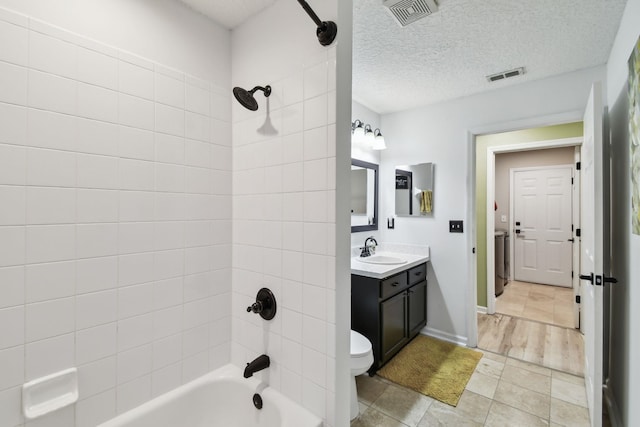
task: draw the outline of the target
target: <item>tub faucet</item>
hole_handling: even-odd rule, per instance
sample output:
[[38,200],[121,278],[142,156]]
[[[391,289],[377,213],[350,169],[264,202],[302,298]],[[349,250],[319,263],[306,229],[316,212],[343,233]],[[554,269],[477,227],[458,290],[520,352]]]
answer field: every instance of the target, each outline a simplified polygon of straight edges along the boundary
[[[375,253],[375,248],[378,244],[376,240],[372,235],[365,240],[364,247],[360,248],[362,250],[360,256],[361,257],[368,257],[372,255],[371,251],[372,252]],[[369,246],[369,245],[369,241],[371,241],[373,245]]]
[[264,354],[256,358],[252,362],[248,363],[244,371],[244,378],[248,378],[252,376],[257,372],[265,369],[270,366],[270,357]]

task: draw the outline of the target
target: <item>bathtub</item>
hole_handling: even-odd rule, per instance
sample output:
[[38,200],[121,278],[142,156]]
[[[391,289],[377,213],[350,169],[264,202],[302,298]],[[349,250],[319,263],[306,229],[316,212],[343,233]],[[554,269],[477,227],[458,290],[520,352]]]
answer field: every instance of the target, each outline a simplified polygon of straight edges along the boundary
[[263,409],[257,410],[253,403],[253,396],[261,383],[255,378],[244,379],[240,369],[233,365],[226,365],[120,415],[98,426],[99,427],[311,427],[322,427],[322,422],[319,418],[273,389],[269,387],[260,392],[263,402]]

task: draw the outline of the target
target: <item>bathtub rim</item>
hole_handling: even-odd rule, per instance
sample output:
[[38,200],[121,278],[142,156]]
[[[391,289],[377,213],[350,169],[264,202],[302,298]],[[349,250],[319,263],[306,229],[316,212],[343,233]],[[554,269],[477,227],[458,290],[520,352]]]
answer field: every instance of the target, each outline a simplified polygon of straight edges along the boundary
[[[227,364],[190,381],[178,387],[160,395],[146,402],[116,416],[98,425],[97,427],[123,427],[134,420],[140,415],[154,410],[190,391],[208,383],[223,379],[231,379],[240,383],[245,383],[249,389],[257,390],[259,386],[264,388],[264,383],[255,378],[244,379],[240,368],[232,364]],[[308,421],[310,427],[322,427],[323,423],[321,419],[299,403],[285,396],[280,392],[267,385],[260,393],[264,397],[268,400],[273,401],[278,408],[283,408],[279,411],[283,425],[294,426],[293,422]]]

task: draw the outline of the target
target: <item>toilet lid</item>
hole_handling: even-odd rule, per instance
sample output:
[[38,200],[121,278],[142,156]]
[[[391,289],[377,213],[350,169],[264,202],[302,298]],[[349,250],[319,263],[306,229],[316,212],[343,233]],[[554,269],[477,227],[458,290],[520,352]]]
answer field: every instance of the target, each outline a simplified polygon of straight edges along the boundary
[[365,337],[361,334],[355,331],[351,330],[351,338],[350,343],[351,353],[351,357],[357,357],[365,355],[372,350],[372,346],[370,341]]

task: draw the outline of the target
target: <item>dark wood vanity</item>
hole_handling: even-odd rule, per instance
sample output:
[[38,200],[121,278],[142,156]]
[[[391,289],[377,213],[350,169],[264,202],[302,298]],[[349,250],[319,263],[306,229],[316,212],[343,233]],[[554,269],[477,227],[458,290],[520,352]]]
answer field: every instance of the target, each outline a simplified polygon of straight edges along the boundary
[[426,324],[427,318],[427,294],[426,262],[381,279],[351,274],[351,328],[367,337],[372,343],[374,358],[374,362],[368,373],[372,375],[387,362],[403,347],[420,332]]

